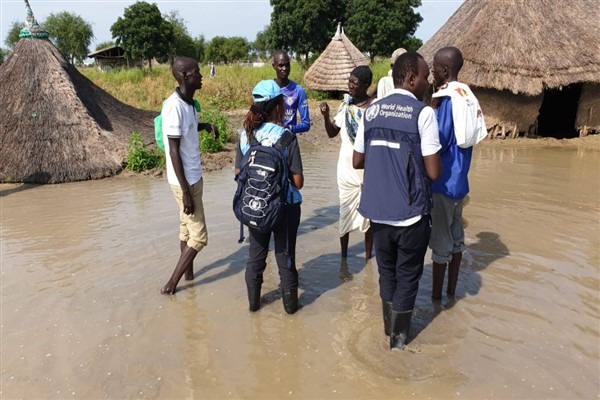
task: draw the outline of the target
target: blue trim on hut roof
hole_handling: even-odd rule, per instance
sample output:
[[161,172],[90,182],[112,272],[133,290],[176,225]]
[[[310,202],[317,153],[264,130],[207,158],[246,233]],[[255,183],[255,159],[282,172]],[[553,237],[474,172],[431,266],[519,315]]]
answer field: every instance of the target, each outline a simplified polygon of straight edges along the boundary
[[34,38],[48,38],[49,34],[40,27],[36,20],[34,16],[28,0],[24,0],[25,2],[27,27],[21,29],[19,34],[19,38],[25,38],[29,37]]

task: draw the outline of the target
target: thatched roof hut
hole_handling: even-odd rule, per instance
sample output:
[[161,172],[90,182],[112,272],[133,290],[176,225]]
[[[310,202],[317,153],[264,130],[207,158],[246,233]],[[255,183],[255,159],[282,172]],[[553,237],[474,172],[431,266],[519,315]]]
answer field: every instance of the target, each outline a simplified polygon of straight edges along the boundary
[[4,64],[0,68],[0,182],[18,182],[57,183],[107,177],[120,171],[127,156],[128,141],[133,131],[140,132],[147,143],[153,140],[153,119],[157,113],[137,109],[120,102],[98,87],[80,73],[49,40],[42,37],[29,35],[22,37]]
[[337,32],[329,44],[318,58],[309,68],[305,74],[304,79],[305,85],[309,88],[314,90],[329,91],[348,91],[348,81],[351,72],[356,66],[368,64],[368,60],[347,37],[344,33],[340,23],[338,25]]
[[460,49],[466,59],[458,78],[471,86],[480,101],[489,128],[516,136],[521,132],[537,133],[545,136],[570,137],[592,130],[600,130],[600,35],[600,3],[596,0],[573,0],[566,2],[551,0],[466,0],[437,33],[418,50],[430,64],[436,51],[442,47],[453,46]]

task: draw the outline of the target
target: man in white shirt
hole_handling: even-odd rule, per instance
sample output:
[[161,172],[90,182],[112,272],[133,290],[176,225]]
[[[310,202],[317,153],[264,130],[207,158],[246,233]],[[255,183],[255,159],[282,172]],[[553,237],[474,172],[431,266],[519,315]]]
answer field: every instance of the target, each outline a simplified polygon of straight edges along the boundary
[[390,69],[387,76],[380,78],[377,87],[376,98],[380,99],[384,97],[392,91],[395,87],[392,75],[392,69],[395,62],[398,57],[407,51],[403,48],[397,48],[392,54],[390,60],[391,60]]
[[197,61],[187,57],[179,57],[174,60],[171,71],[179,86],[175,91],[165,102],[162,109],[163,134],[167,139],[165,143],[167,178],[180,209],[180,246],[181,254],[172,276],[161,290],[161,294],[174,294],[178,283],[185,272],[186,280],[193,280],[193,261],[196,255],[208,242],[208,238],[202,199],[203,186],[201,156],[199,146],[198,130],[204,130],[218,137],[218,131],[215,126],[205,123],[198,123],[198,116],[194,103],[193,97],[196,90],[200,90],[202,86],[202,78]]
[[353,158],[353,167],[364,168],[364,181],[359,210],[362,215],[370,220],[373,231],[379,275],[385,333],[390,337],[390,349],[402,349],[407,339],[419,283],[423,270],[424,259],[431,231],[430,213],[432,205],[431,182],[438,178],[441,172],[439,135],[437,122],[433,109],[420,102],[428,87],[429,69],[424,59],[417,52],[409,52],[401,55],[393,65],[393,75],[395,88],[388,96],[371,104],[365,111],[355,139]]

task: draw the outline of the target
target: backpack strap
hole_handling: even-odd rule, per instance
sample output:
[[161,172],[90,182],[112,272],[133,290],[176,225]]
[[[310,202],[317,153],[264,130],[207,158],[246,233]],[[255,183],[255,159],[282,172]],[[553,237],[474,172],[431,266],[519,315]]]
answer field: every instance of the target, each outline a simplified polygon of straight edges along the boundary
[[294,138],[294,134],[290,131],[287,129],[285,129],[284,133],[283,133],[274,145],[275,146],[279,147],[280,149],[284,149],[288,147],[288,146]]
[[[273,144],[273,147],[277,147],[280,149],[285,149],[291,142],[294,138],[294,134],[286,128],[283,134],[279,138],[276,143]],[[258,145],[262,144],[256,139],[256,135],[252,135],[250,139],[249,137],[248,144],[251,146]],[[248,138],[248,134],[246,137]]]
[[238,240],[238,244],[242,244],[243,243],[245,239],[244,234],[244,226],[242,222],[240,222],[240,235]]
[[[246,134],[246,138],[248,142],[249,145],[252,146],[261,145],[261,144],[257,139],[255,134],[250,135]],[[249,137],[250,136],[252,137]]]

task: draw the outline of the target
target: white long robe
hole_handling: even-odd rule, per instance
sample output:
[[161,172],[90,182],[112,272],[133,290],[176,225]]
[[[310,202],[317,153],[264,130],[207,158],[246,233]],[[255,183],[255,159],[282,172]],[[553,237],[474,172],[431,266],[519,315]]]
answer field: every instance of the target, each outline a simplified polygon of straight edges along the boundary
[[[341,237],[350,232],[357,229],[364,233],[370,228],[370,221],[364,218],[358,211],[361,193],[363,177],[363,170],[355,170],[352,165],[353,145],[346,128],[345,109],[343,106],[335,116],[334,123],[340,128],[341,144],[337,167],[337,182],[339,194],[340,204],[339,233]],[[356,107],[354,104],[349,107]]]

